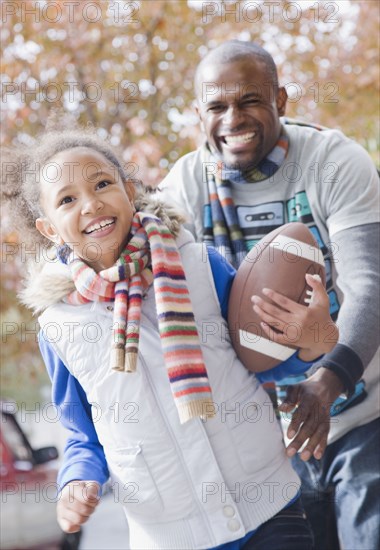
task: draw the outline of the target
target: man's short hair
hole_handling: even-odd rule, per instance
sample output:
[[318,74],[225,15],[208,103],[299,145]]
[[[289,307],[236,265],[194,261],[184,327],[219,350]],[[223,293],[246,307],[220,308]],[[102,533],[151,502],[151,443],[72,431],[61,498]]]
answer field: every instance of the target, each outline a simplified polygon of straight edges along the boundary
[[263,48],[258,44],[254,42],[248,42],[236,40],[231,40],[223,43],[210,51],[206,55],[201,61],[196,69],[194,81],[196,90],[197,88],[201,73],[204,67],[211,63],[230,63],[247,57],[251,57],[258,61],[258,59],[265,65],[274,86],[278,87],[278,76],[276,66],[272,56]]

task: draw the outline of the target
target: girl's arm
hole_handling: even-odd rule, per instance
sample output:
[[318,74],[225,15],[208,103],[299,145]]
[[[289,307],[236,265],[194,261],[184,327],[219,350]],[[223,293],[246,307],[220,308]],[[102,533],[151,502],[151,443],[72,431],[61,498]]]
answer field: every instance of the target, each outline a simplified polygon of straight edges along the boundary
[[47,370],[52,382],[52,398],[60,414],[60,420],[63,425],[70,433],[64,450],[63,463],[58,476],[58,483],[61,488],[71,481],[88,480],[96,481],[100,486],[108,479],[109,475],[104,453],[97,436],[91,415],[91,406],[88,402],[84,391],[78,381],[68,370],[46,339],[42,337],[38,339],[40,348]]
[[82,524],[86,522],[97,506],[101,487],[109,476],[108,470],[102,446],[99,442],[91,416],[91,406],[88,402],[84,391],[77,380],[72,376],[64,364],[46,340],[42,336],[39,340],[40,349],[48,372],[52,382],[52,400],[60,412],[60,420],[63,425],[70,433],[64,452],[63,463],[58,475],[58,483],[61,488],[61,492],[57,507],[57,519],[62,530],[71,533],[79,531]]
[[[220,305],[223,317],[227,320],[228,310],[228,302],[231,288],[236,272],[235,268],[228,263],[213,247],[208,247],[208,256],[213,276],[214,282]],[[298,350],[291,357],[277,366],[267,371],[260,373],[254,373],[260,382],[279,381],[291,375],[303,374],[313,365],[315,361],[320,359],[320,357],[311,361],[303,361],[298,356]]]

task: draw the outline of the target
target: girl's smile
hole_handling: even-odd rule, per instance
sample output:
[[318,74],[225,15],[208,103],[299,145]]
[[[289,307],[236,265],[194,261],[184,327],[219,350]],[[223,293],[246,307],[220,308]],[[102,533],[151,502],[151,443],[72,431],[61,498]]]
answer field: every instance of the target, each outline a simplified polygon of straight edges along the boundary
[[109,229],[112,231],[115,225],[115,218],[108,218],[104,216],[93,222],[90,222],[83,232],[86,234],[93,234],[94,238],[104,236]]
[[45,217],[36,221],[37,229],[48,238],[57,244],[67,243],[75,253],[97,271],[112,266],[118,258],[123,247],[127,241],[134,212],[131,201],[132,191],[127,182],[123,182],[118,169],[100,153],[92,149],[80,147],[57,154],[41,170],[41,199]]

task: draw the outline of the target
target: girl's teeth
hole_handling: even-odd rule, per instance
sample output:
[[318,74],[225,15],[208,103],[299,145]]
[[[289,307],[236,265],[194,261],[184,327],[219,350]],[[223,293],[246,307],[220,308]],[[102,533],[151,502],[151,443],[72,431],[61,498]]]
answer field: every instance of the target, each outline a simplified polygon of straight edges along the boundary
[[108,220],[107,220],[100,222],[100,223],[93,226],[92,226],[85,231],[87,234],[95,232],[101,230],[105,227],[112,224],[115,221],[112,219]]

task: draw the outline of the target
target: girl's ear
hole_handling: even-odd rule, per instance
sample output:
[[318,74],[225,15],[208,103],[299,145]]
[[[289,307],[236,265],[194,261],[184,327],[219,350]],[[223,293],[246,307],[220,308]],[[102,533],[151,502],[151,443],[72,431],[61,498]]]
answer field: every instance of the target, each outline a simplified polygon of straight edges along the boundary
[[48,239],[56,244],[60,245],[65,243],[61,237],[60,237],[55,228],[50,222],[47,218],[38,218],[35,223],[37,230],[44,236]]
[[129,199],[133,206],[133,202],[135,197],[135,187],[132,181],[131,180],[128,180],[124,181],[124,187],[128,196]]

